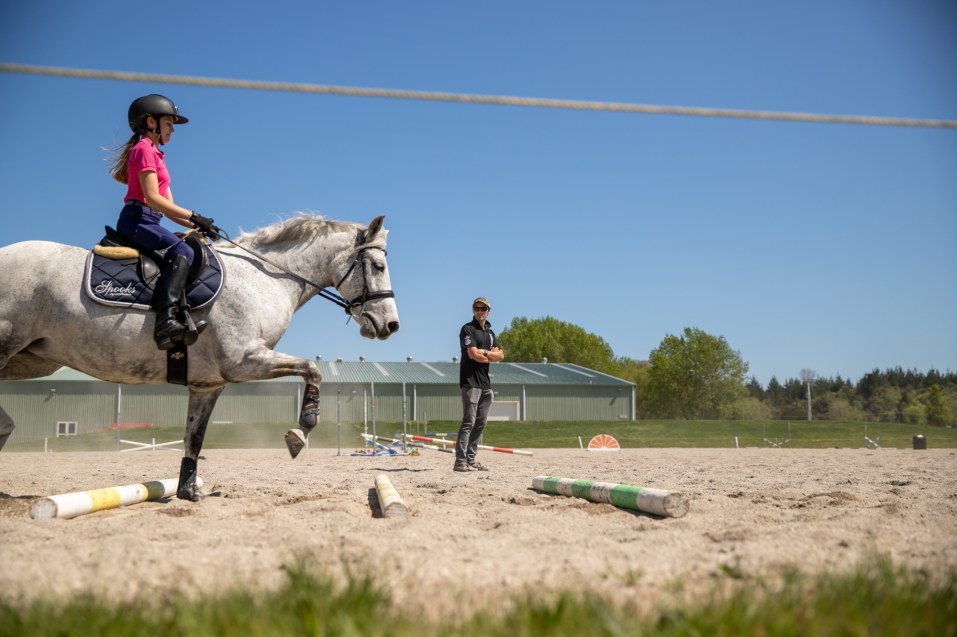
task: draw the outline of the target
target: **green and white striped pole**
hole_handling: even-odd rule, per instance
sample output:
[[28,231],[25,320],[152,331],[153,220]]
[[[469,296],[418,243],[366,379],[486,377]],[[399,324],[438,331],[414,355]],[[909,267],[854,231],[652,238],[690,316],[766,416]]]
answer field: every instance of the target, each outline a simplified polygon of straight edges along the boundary
[[689,506],[688,500],[683,494],[662,490],[615,483],[565,478],[550,476],[535,476],[532,482],[532,488],[537,491],[552,494],[580,498],[599,503],[607,503],[620,507],[639,511],[665,517],[682,517],[688,512]]

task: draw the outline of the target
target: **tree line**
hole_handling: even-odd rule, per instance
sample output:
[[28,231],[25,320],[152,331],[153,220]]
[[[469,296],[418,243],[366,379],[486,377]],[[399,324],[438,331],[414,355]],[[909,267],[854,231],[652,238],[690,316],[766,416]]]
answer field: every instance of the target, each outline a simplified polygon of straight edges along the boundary
[[806,417],[808,384],[810,388],[811,416],[816,419],[891,422],[908,424],[953,425],[957,402],[957,373],[949,372],[942,373],[934,369],[924,372],[898,367],[884,370],[875,369],[861,377],[856,383],[840,376],[815,378],[809,381],[789,377],[783,383],[773,376],[765,388],[752,377],[746,384],[749,398],[758,402],[772,417],[792,419]]
[[957,372],[906,370],[900,367],[869,372],[855,382],[841,377],[818,377],[808,370],[801,370],[801,377],[788,377],[781,381],[774,375],[765,387],[753,376],[748,376],[749,366],[724,337],[711,335],[697,328],[687,327],[678,335],[666,335],[645,361],[616,356],[605,340],[577,326],[551,317],[532,319],[518,317],[498,335],[510,361],[573,363],[628,380],[636,385],[636,409],[640,418],[733,419],[751,420],[807,418],[809,405],[811,418],[826,420],[888,422],[945,426],[957,424]]

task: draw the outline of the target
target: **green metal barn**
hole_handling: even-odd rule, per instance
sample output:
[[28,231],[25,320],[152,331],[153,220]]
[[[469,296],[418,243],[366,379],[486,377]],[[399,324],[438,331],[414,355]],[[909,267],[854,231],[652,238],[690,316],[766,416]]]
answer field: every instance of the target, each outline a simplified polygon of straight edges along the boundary
[[[101,381],[65,367],[50,376],[32,380],[0,382],[0,404],[18,426],[9,439],[13,443],[106,430],[116,426],[183,424],[186,416],[187,389],[174,385],[121,385]],[[416,421],[457,420],[462,416],[458,383],[459,365],[455,362],[409,362],[369,362],[317,361],[323,376],[321,391],[323,422],[335,422],[337,411],[342,422],[362,422],[373,417],[380,421]],[[633,383],[576,365],[547,363],[503,363],[492,365],[491,375],[495,397],[490,418],[498,420],[635,420],[635,389]],[[303,382],[297,376],[228,386],[221,396],[210,420],[215,423],[297,422]]]

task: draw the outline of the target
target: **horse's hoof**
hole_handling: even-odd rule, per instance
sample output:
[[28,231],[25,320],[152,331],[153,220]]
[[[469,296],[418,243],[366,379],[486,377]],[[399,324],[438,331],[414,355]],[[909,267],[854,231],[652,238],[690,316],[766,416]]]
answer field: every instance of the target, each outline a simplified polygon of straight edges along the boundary
[[186,500],[194,502],[198,502],[200,498],[199,494],[197,493],[195,489],[188,489],[184,488],[178,490],[176,494],[178,499]]
[[298,429],[289,429],[285,435],[285,441],[290,454],[294,460],[306,445],[306,438],[302,431]]

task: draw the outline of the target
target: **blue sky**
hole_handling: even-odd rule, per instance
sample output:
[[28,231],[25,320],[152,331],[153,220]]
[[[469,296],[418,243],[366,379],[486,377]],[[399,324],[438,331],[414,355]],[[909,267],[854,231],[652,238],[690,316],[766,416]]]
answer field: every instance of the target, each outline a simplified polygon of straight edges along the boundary
[[[365,223],[382,213],[390,230],[389,259],[403,329],[386,343],[363,340],[335,306],[318,298],[299,311],[278,349],[306,357],[384,360],[451,360],[473,296],[488,295],[494,307],[490,319],[499,331],[515,317],[557,317],[605,338],[617,355],[645,359],[664,337],[691,326],[726,338],[761,382],[798,376],[802,367],[855,380],[875,367],[957,370],[957,130],[810,124],[452,104],[0,74],[0,186],[3,226],[1,245],[34,238],[91,246],[116,217],[125,190],[108,177],[105,150],[125,141],[127,104],[137,96],[155,91],[172,97],[191,121],[179,128],[166,151],[177,202],[213,218],[230,233],[262,227],[301,209]],[[249,4],[175,1],[157,3],[6,0],[0,9],[0,62],[194,76],[667,105],[957,120],[957,5],[950,1],[666,2],[281,2]]]

